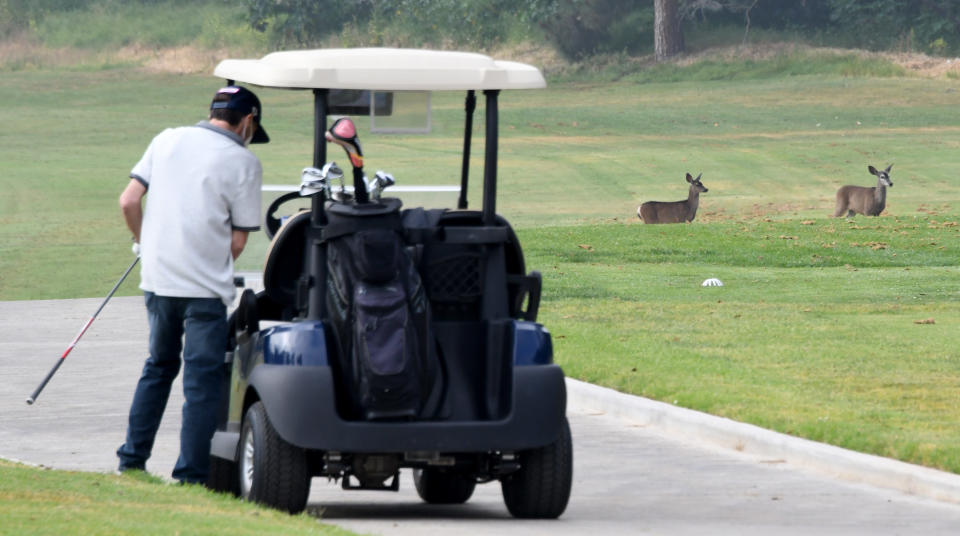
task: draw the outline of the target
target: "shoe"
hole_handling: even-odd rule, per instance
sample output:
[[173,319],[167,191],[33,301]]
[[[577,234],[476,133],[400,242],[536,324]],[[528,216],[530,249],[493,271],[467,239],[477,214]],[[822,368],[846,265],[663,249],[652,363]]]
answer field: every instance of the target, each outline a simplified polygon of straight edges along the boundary
[[116,474],[121,474],[130,471],[146,471],[145,465],[126,465],[122,463],[118,467]]

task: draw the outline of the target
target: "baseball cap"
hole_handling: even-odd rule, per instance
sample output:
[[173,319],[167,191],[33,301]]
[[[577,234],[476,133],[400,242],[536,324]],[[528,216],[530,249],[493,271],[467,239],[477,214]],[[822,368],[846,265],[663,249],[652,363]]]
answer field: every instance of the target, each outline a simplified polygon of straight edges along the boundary
[[229,95],[229,100],[212,101],[210,109],[228,109],[235,110],[243,116],[252,113],[257,122],[258,127],[250,143],[265,143],[269,142],[269,137],[262,124],[262,108],[259,100],[255,94],[249,90],[241,86],[227,86],[218,90],[215,96],[223,94]]

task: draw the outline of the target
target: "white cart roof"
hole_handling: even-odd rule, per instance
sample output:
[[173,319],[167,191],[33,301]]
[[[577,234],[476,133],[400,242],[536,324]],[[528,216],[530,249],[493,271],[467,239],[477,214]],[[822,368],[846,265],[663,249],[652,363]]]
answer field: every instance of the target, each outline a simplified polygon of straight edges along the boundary
[[355,48],[351,49],[322,49],[275,52],[258,59],[229,59],[221,61],[214,70],[214,75],[231,80],[266,87],[301,89],[315,88],[385,90],[446,90],[533,89],[546,87],[545,79],[537,68],[523,63],[495,60],[483,54],[459,52],[388,48]]

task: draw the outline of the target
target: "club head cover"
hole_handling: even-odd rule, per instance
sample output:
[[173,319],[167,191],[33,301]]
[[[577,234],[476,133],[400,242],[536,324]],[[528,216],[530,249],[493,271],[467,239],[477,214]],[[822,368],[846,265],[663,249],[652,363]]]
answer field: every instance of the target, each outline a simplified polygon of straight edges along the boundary
[[350,118],[344,117],[335,121],[329,130],[325,133],[325,137],[328,142],[336,143],[344,148],[351,161],[352,165],[356,168],[362,168],[363,164],[363,155],[357,135],[356,127]]

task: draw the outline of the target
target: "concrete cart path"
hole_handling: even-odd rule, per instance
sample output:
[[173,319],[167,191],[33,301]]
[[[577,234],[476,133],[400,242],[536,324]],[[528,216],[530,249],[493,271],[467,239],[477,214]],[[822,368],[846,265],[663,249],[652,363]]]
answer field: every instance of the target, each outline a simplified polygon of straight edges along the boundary
[[[583,534],[596,531],[612,534],[825,534],[858,535],[897,534],[937,535],[956,534],[960,528],[960,506],[825,476],[791,460],[795,453],[773,456],[751,447],[744,452],[722,448],[688,431],[703,415],[676,408],[659,409],[657,418],[631,403],[644,399],[595,392],[573,381],[569,414],[574,437],[575,478],[571,503],[559,521],[519,521],[509,518],[496,483],[478,486],[475,496],[466,505],[443,507],[425,505],[417,498],[408,471],[401,476],[401,492],[347,492],[321,478],[313,480],[309,509],[326,520],[365,534]],[[116,467],[115,449],[122,443],[129,403],[146,351],[147,328],[142,297],[122,297],[111,300],[32,407],[24,402],[103,299],[0,302],[0,457],[64,469],[109,472]],[[177,381],[147,469],[167,478],[177,457],[182,386]],[[745,433],[736,426],[720,427],[731,434]],[[766,438],[742,437],[748,446]]]

